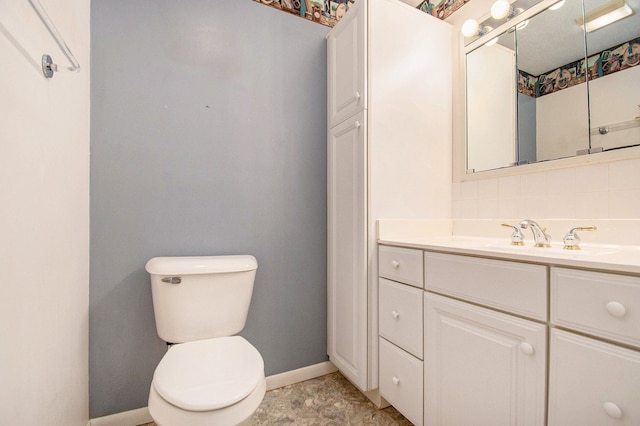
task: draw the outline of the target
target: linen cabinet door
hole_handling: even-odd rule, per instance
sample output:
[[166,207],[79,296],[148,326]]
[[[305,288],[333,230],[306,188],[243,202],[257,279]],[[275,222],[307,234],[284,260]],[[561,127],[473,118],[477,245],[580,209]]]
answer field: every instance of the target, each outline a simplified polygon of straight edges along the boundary
[[328,146],[328,351],[330,359],[354,384],[364,390],[368,385],[368,294],[367,271],[367,226],[366,213],[367,209],[366,184],[367,169],[366,158],[366,114],[362,112],[330,130]]
[[430,293],[424,293],[425,325],[424,371],[425,375],[425,425],[544,425],[546,406],[546,326]]
[[329,34],[327,40],[328,92],[328,116],[329,128],[332,128],[354,114],[366,108],[366,51],[367,47],[365,42],[367,1],[360,1],[349,7],[349,12]]

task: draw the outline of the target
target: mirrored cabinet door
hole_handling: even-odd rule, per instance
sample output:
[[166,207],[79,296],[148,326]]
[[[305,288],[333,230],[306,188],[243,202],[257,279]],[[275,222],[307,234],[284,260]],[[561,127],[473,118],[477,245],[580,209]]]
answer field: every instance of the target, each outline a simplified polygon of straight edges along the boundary
[[[640,144],[640,59],[640,0],[584,0],[586,17],[588,25],[586,29],[590,106],[591,148],[593,152],[610,150]],[[606,12],[615,10],[618,15],[631,14],[612,24],[599,28],[588,24]]]
[[[538,13],[534,11],[509,17],[506,24],[501,25],[489,20],[479,25],[481,32],[490,31],[480,40],[489,40],[483,46],[466,49],[466,112],[467,172],[471,173],[552,160],[640,145],[640,0],[564,0],[556,3]],[[629,15],[601,27],[597,26],[598,22],[607,21],[607,13],[612,12],[618,16],[624,15],[625,8],[631,11]],[[500,26],[499,31],[491,31],[491,24]],[[468,38],[472,42],[477,36]]]
[[575,156],[578,151],[589,149],[588,114],[588,100],[585,70],[585,48],[583,31],[576,23],[575,19],[582,16],[582,3],[578,0],[569,0],[557,10],[548,9],[515,27],[517,51],[518,84],[518,142],[523,154],[520,163],[543,161]]

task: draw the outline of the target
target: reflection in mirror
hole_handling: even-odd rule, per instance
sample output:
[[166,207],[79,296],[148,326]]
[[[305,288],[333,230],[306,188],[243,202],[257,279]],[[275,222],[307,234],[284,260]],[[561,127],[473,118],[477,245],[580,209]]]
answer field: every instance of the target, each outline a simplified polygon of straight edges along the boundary
[[480,171],[573,156],[579,151],[587,151],[589,147],[588,102],[586,79],[584,33],[574,19],[583,14],[581,0],[566,0],[560,9],[556,4],[525,21],[514,20],[515,26],[499,37],[496,45],[480,47],[467,54],[467,169]]
[[515,137],[515,50],[504,45],[514,46],[514,32],[504,34],[466,55],[467,72],[466,77],[467,93],[467,169],[478,171],[492,169],[507,166],[517,161]]
[[589,19],[600,10],[618,7],[624,8],[625,2],[621,0],[616,1],[598,0],[585,0],[585,8],[587,20],[587,47],[590,102],[591,151],[595,152],[640,144],[640,65],[640,0],[626,0],[627,11],[632,10],[633,14],[605,27],[590,31]]
[[579,151],[589,149],[588,112],[588,101],[586,79],[584,35],[582,28],[576,24],[575,18],[582,16],[582,3],[578,0],[567,0],[560,8],[548,9],[530,19],[527,25],[519,25],[516,29],[518,82],[518,142],[521,155],[519,163],[542,161],[574,156]]

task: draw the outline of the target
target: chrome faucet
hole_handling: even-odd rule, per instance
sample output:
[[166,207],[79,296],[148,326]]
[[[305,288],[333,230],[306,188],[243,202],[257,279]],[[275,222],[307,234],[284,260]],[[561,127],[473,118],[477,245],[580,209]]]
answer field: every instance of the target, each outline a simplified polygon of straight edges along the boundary
[[596,226],[589,226],[585,227],[577,227],[570,229],[563,239],[564,245],[563,249],[570,250],[580,250],[580,246],[581,240],[576,231],[593,231],[597,230]]
[[532,220],[526,219],[519,223],[521,229],[526,229],[530,228],[533,233],[535,243],[534,247],[551,247],[551,236],[546,233],[546,228],[542,228],[539,224]]

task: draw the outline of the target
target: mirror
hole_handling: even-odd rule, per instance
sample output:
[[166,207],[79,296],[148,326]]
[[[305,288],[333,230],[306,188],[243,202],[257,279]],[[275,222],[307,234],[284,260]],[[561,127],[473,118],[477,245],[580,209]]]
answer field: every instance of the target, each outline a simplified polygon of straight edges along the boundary
[[[640,65],[640,4],[640,0],[627,0],[626,4],[632,10],[633,14],[611,25],[586,33],[587,46],[590,108],[591,148],[592,152],[611,150],[640,144]],[[584,0],[587,15],[607,3],[605,0]]]
[[[640,19],[638,13],[596,31],[585,33],[578,22],[583,16],[583,5],[581,0],[566,0],[561,8],[547,9],[533,16],[514,17],[512,27],[482,46],[468,52],[466,56],[467,74],[467,172],[475,172],[562,158],[640,144],[640,110],[637,105],[640,101],[640,67],[636,67],[640,59]],[[591,18],[589,13],[603,4],[606,0],[585,0],[588,26]],[[631,7],[640,10],[639,0],[626,0]]]

